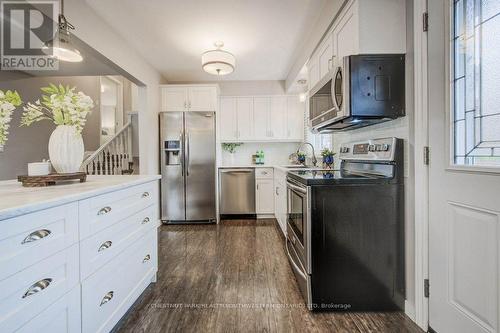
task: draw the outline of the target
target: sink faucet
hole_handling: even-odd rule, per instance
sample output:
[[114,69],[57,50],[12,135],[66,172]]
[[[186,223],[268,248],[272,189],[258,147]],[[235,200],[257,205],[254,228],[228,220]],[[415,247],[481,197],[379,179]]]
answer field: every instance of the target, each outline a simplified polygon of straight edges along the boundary
[[318,166],[317,165],[317,159],[316,159],[314,146],[311,143],[307,142],[302,142],[297,149],[297,153],[299,153],[300,149],[305,145],[309,145],[311,147],[312,151],[312,160],[311,158],[314,167]]

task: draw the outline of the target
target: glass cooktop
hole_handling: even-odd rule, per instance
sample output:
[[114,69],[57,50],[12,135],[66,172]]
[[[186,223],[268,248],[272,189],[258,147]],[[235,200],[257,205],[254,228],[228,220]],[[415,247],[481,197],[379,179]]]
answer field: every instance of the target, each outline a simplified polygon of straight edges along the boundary
[[343,183],[362,183],[383,182],[390,178],[385,176],[381,176],[372,174],[352,173],[341,170],[294,170],[287,173],[288,177],[305,185],[323,185]]

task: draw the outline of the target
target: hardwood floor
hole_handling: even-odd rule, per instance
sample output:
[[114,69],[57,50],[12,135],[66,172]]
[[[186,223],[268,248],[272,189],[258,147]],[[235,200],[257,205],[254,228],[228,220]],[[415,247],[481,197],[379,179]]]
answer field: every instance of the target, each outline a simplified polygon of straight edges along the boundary
[[402,313],[312,313],[303,307],[302,299],[285,253],[282,240],[273,220],[233,220],[223,222],[219,225],[161,226],[160,233],[159,269],[157,283],[151,285],[115,329],[119,332],[350,332],[423,332]]

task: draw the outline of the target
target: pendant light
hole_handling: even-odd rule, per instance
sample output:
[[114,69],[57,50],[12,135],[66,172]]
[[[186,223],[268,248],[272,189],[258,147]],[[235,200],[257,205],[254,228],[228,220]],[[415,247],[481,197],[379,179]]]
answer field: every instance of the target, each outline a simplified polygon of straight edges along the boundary
[[229,74],[233,72],[235,68],[235,59],[234,55],[228,52],[221,49],[224,45],[224,43],[220,41],[213,44],[216,48],[216,49],[204,52],[202,55],[202,67],[204,71],[210,74],[220,76]]
[[58,17],[58,28],[55,34],[54,38],[46,42],[42,48],[43,52],[61,61],[72,62],[81,62],[83,58],[79,51],[73,44],[71,41],[71,34],[70,30],[74,30],[75,28],[72,24],[68,22],[64,15],[64,0],[61,0],[61,12]]

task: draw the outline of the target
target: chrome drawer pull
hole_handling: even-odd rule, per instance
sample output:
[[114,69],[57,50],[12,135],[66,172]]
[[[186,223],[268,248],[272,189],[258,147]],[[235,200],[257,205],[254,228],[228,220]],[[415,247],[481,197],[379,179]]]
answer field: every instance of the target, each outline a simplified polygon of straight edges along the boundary
[[110,301],[113,297],[114,295],[114,291],[109,291],[103,298],[100,304],[101,307],[103,305]]
[[149,192],[144,192],[141,197],[144,198],[146,198],[150,196]]
[[98,252],[100,252],[111,247],[112,245],[112,241],[107,241],[102,244],[101,245],[98,250]]
[[33,242],[44,238],[50,235],[51,233],[51,231],[46,229],[42,229],[33,232],[26,237],[22,242],[21,244],[24,244]]
[[103,215],[108,213],[111,212],[112,208],[108,206],[105,207],[99,210],[98,215]]
[[145,217],[147,218],[144,218],[142,222],[141,223],[141,224],[145,224],[150,222],[150,218],[149,217]]
[[150,260],[151,258],[152,257],[148,254],[144,257],[143,262],[144,263]]
[[45,289],[49,286],[52,281],[52,279],[50,278],[46,278],[35,283],[31,286],[28,289],[24,294],[22,297],[23,299],[39,292]]

